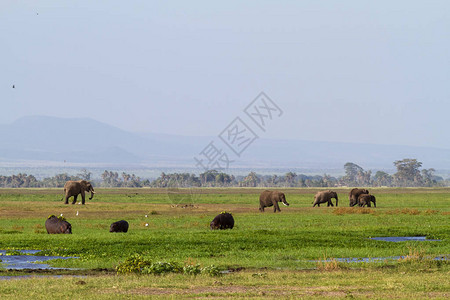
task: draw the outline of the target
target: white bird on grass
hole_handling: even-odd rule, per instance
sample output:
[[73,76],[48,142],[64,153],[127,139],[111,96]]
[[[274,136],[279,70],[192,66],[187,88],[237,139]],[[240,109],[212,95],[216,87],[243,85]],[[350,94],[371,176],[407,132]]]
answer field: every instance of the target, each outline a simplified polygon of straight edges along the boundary
[[79,212],[77,210],[76,216],[80,215],[79,214]]

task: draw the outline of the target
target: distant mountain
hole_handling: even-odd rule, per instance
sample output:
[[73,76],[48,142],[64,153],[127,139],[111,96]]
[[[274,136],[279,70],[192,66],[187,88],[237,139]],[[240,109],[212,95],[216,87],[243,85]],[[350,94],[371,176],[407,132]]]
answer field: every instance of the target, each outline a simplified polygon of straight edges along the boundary
[[215,137],[194,137],[146,133],[133,133],[87,118],[78,118],[68,119],[39,116],[22,118],[8,125],[0,125],[0,162],[15,162],[40,161],[95,164],[129,164],[162,167],[195,167],[194,158],[213,140],[217,142],[233,161],[231,167],[236,168],[298,169],[303,168],[322,170],[341,169],[346,162],[353,162],[367,169],[393,169],[393,161],[405,158],[416,158],[423,163],[423,167],[450,170],[450,149],[443,149],[389,145],[379,145],[351,143],[321,142],[292,140],[258,139],[245,150],[240,158],[233,155],[231,151]]

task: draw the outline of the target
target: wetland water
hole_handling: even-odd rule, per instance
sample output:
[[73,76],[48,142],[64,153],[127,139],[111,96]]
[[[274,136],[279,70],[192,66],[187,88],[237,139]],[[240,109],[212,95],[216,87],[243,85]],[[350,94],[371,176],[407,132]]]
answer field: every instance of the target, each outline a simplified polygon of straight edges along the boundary
[[7,255],[9,251],[1,250],[0,251],[1,266],[6,269],[22,270],[25,269],[68,269],[66,268],[59,268],[51,267],[47,264],[41,263],[49,260],[58,259],[65,259],[76,258],[74,257],[50,256],[32,255],[41,251],[39,250],[17,250],[24,255]]
[[434,239],[427,239],[427,237],[425,236],[412,236],[410,237],[406,236],[402,236],[404,237],[398,236],[400,237],[374,237],[369,239],[380,241],[395,242],[414,241],[440,241],[442,240]]

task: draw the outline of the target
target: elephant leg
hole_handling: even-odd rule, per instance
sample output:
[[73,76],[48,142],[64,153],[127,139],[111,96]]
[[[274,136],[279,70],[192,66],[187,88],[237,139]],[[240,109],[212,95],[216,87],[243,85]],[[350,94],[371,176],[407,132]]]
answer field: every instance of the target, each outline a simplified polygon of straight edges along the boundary
[[86,204],[85,203],[85,194],[83,190],[81,193],[82,201],[82,205]]
[[264,207],[262,206],[259,207],[260,212],[264,212]]
[[74,195],[74,199],[72,203],[73,204],[75,204],[77,200],[78,195]]
[[375,209],[376,207],[376,202],[374,201],[373,201]]
[[367,207],[371,207],[371,205],[370,200],[367,204]]
[[65,197],[65,204],[69,204],[68,203],[69,196],[67,194]]
[[276,203],[275,201],[274,206],[274,212],[278,211],[276,210],[280,211],[280,209],[277,201]]

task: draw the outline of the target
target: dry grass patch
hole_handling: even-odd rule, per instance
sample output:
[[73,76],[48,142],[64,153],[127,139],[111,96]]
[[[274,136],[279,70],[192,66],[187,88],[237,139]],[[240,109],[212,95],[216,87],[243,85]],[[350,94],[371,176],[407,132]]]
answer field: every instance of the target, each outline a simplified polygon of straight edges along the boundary
[[419,215],[422,213],[417,209],[404,208],[402,209],[398,209],[385,211],[385,214],[392,215],[406,214],[407,215]]
[[320,261],[317,262],[316,266],[318,271],[330,271],[337,270],[341,269],[339,262],[334,258],[328,259],[324,257],[324,259]]
[[333,214],[337,215],[354,214],[375,214],[376,211],[374,209],[363,207],[338,207],[340,208],[336,208],[333,210]]

